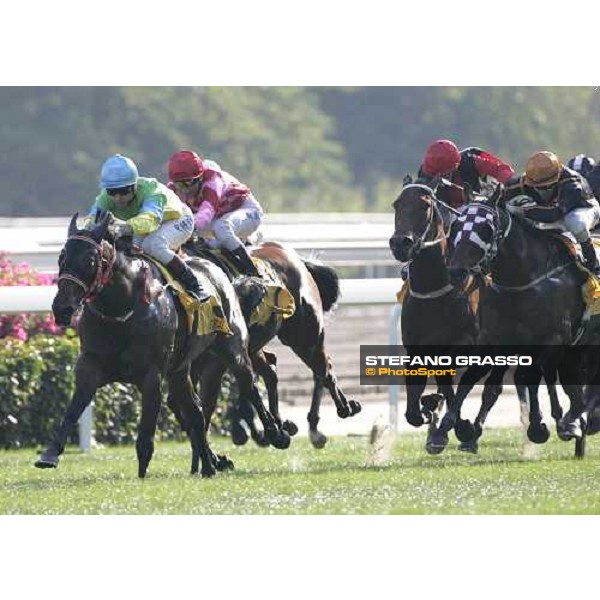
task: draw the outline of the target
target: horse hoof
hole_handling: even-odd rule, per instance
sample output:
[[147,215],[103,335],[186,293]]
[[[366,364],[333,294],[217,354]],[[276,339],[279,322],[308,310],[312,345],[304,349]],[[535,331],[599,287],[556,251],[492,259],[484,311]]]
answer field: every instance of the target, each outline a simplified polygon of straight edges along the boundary
[[434,433],[429,436],[426,443],[426,452],[431,455],[437,455],[443,452],[448,444],[448,435],[445,433],[438,430]]
[[233,427],[231,433],[231,438],[234,445],[239,446],[245,445],[248,441],[249,437],[248,434],[244,428],[238,425]]
[[201,474],[202,478],[210,478],[215,476],[217,471],[216,471],[215,467],[211,464],[207,466],[203,466],[202,469]]
[[461,442],[469,442],[474,440],[478,437],[476,434],[477,432],[475,427],[469,420],[458,419],[456,423],[454,428],[457,439]]
[[298,433],[298,429],[297,425],[293,422],[289,420],[287,420],[283,422],[282,426],[284,430],[288,432],[290,436],[294,436]]
[[543,444],[547,442],[550,436],[550,433],[546,425],[542,423],[537,428],[530,424],[527,430],[527,436],[530,441],[536,444]]
[[35,467],[42,469],[57,468],[59,460],[59,457],[53,454],[48,454],[44,452],[40,456],[34,464]]
[[219,471],[234,470],[234,463],[225,455],[217,455],[217,459],[215,467]]
[[314,431],[310,430],[309,433],[310,442],[315,449],[323,449],[329,439],[323,434],[317,430]]
[[289,434],[285,430],[281,430],[272,438],[271,443],[276,449],[281,449],[281,450],[289,448],[291,441]]
[[338,417],[339,417],[343,419],[347,418],[351,415],[350,408],[347,404],[346,406],[338,407],[337,410]]
[[349,405],[351,416],[353,416],[361,412],[362,408],[362,406],[360,402],[353,400],[349,400]]
[[478,442],[475,440],[465,442],[461,442],[458,447],[458,450],[464,452],[474,454],[478,454]]
[[414,414],[412,413],[408,413],[408,411],[405,415],[406,420],[411,426],[415,427],[419,427],[423,425],[424,424],[424,420],[422,414],[419,412]]
[[260,447],[268,447],[270,443],[263,432],[261,431],[260,431],[255,434],[254,433],[253,438],[254,442]]
[[557,434],[559,438],[563,441],[570,441],[574,439],[578,440],[582,438],[583,434],[579,419],[572,421],[566,422],[563,418],[559,423],[557,427]]
[[421,402],[422,412],[430,414],[439,410],[441,404],[445,398],[443,394],[439,393],[435,393],[426,395],[421,398]]
[[144,479],[146,476],[147,472],[147,468],[143,468],[141,467],[139,468],[138,469],[138,478],[140,479]]
[[587,429],[586,431],[587,435],[592,435],[597,434],[600,430],[600,414],[599,409],[594,409],[590,415],[588,421]]

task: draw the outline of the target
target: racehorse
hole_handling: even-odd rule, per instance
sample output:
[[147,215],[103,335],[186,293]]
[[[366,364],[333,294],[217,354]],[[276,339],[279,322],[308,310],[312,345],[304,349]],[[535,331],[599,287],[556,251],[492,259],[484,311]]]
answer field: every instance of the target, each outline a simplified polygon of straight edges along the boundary
[[[266,323],[259,323],[249,326],[250,342],[250,353],[256,373],[262,377],[267,388],[270,412],[285,430],[295,426],[288,421],[282,422],[279,416],[277,388],[276,356],[263,348],[275,335],[301,359],[313,373],[314,387],[308,418],[310,440],[314,447],[322,449],[328,438],[318,430],[320,404],[323,390],[328,390],[335,404],[338,416],[343,419],[357,414],[361,409],[360,403],[354,400],[348,400],[337,382],[332,362],[325,349],[324,315],[335,305],[340,296],[339,280],[334,270],[329,267],[301,258],[293,248],[274,242],[265,242],[251,250],[251,255],[270,264],[293,297],[295,304],[295,312],[289,319],[281,320],[274,313]],[[217,360],[213,360],[202,365],[199,377],[202,397],[205,404],[205,417],[209,420],[216,405],[222,377],[227,366]],[[237,420],[246,421],[255,440],[260,443],[260,438],[256,435],[252,425],[253,415],[248,404],[240,402],[238,411],[233,412],[232,434],[235,443],[243,443],[248,439]],[[234,282],[243,307],[247,299],[262,293],[260,279],[243,277]],[[188,244],[185,251],[209,256],[202,247]]]
[[[585,433],[579,417],[583,410],[583,386],[572,382],[582,382],[582,370],[588,367],[576,351],[564,352],[559,348],[567,348],[576,343],[580,335],[585,307],[581,291],[586,275],[582,273],[564,242],[529,225],[526,220],[511,216],[498,195],[493,202],[473,202],[463,208],[462,216],[455,222],[451,231],[450,272],[452,281],[457,284],[483,268],[491,270],[492,284],[482,289],[480,343],[492,346],[525,345],[538,348],[538,367],[558,371],[565,390],[572,404],[567,414],[557,420],[557,432],[562,440],[576,439],[580,443]],[[539,415],[530,424],[534,438],[541,442],[547,439],[536,397],[532,397],[531,412]],[[459,387],[456,398],[456,409],[460,410],[465,394]],[[576,454],[581,455],[582,451],[580,444],[576,449]],[[480,371],[480,377],[487,370],[484,366]]]
[[123,245],[112,236],[110,228],[112,214],[103,213],[92,230],[78,230],[74,214],[69,226],[67,240],[59,258],[58,290],[52,308],[56,322],[64,326],[69,324],[75,311],[83,304],[84,308],[78,327],[82,347],[75,368],[75,391],[66,413],[51,442],[35,464],[41,468],[56,467],[68,435],[99,387],[116,381],[135,384],[142,392],[142,414],[136,444],[139,477],[145,477],[154,449],[154,437],[161,400],[161,383],[165,377],[168,384],[168,403],[190,438],[192,449],[192,473],[197,473],[201,458],[203,476],[213,476],[216,469],[228,468],[233,464],[225,457],[216,457],[209,448],[201,403],[191,384],[190,369],[192,364],[205,358],[209,351],[217,353],[236,376],[241,395],[251,401],[261,420],[268,438],[275,447],[288,447],[290,439],[264,407],[256,386],[247,347],[248,333],[235,292],[222,271],[207,261],[196,259],[189,262],[197,276],[210,283],[218,296],[229,332],[217,330],[199,334],[189,328],[186,314],[181,304],[163,284],[157,266],[131,251],[130,239]]
[[[393,204],[395,212],[395,230],[389,242],[393,256],[401,262],[409,262],[409,290],[403,302],[401,317],[402,340],[408,354],[418,354],[420,346],[433,346],[444,354],[452,353],[454,346],[475,345],[479,334],[478,318],[479,288],[474,277],[465,285],[455,286],[450,281],[446,263],[447,244],[442,211],[454,211],[437,199],[434,189],[439,182],[429,185],[408,183]],[[406,376],[407,401],[406,420],[416,428],[424,423],[424,419],[435,420],[434,412],[441,398],[439,393],[423,397],[421,410],[420,399],[427,383],[427,376]],[[495,402],[502,389],[502,372],[494,370],[484,389],[481,409],[475,422],[482,426],[490,408]],[[456,433],[465,450],[475,451],[470,430],[473,426],[458,416],[454,424]],[[426,447],[429,453],[440,453],[447,443],[447,432],[440,432],[434,427],[430,427]],[[455,401],[451,375],[437,376],[438,390],[450,405]]]

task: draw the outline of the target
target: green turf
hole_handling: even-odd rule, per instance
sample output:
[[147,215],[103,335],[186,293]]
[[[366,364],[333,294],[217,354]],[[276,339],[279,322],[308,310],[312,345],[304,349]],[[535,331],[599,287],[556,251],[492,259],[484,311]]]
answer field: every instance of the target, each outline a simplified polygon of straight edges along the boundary
[[515,430],[491,430],[486,432],[478,456],[457,452],[455,439],[444,454],[432,457],[424,454],[422,433],[404,434],[395,442],[386,467],[367,467],[369,445],[366,438],[332,438],[324,450],[313,450],[306,439],[295,439],[288,451],[258,448],[250,444],[241,448],[233,447],[228,440],[212,439],[215,450],[226,453],[235,461],[235,471],[209,480],[189,476],[190,452],[188,444],[157,443],[147,479],[138,481],[135,449],[131,446],[96,449],[91,455],[82,455],[74,448],[67,450],[57,470],[39,470],[32,467],[37,454],[32,450],[0,451],[0,514],[255,514],[290,513],[315,514],[394,513],[417,514],[535,514],[600,513],[600,447],[593,437],[588,444],[588,456],[582,461],[573,459],[573,443],[561,443],[554,437],[544,446],[538,447],[535,458],[524,458],[521,433]]

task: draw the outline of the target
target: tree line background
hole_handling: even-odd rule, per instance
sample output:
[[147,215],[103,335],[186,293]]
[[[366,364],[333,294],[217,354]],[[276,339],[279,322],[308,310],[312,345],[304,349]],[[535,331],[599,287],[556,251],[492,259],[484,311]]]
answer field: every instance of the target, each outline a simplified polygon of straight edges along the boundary
[[451,138],[460,146],[474,145],[489,149],[521,170],[526,157],[535,150],[551,149],[565,161],[577,152],[600,155],[600,91],[590,87],[273,87],[0,87],[0,180],[2,184],[0,216],[65,216],[88,209],[97,193],[100,166],[106,157],[117,152],[133,157],[143,175],[166,181],[166,162],[173,152],[187,146],[213,159],[250,186],[268,212],[365,211],[387,211],[398,192],[404,175],[417,170],[428,142],[441,137]]

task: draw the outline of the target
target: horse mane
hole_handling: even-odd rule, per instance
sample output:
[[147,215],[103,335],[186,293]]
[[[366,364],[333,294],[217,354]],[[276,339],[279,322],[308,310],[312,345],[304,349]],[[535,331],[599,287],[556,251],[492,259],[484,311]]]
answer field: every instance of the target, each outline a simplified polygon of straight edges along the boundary
[[525,231],[527,236],[533,238],[537,241],[550,247],[555,255],[559,258],[569,260],[573,260],[573,253],[572,244],[569,239],[558,234],[554,234],[548,231],[538,229],[532,225],[525,219],[520,218],[511,214],[514,226],[515,224]]

